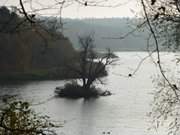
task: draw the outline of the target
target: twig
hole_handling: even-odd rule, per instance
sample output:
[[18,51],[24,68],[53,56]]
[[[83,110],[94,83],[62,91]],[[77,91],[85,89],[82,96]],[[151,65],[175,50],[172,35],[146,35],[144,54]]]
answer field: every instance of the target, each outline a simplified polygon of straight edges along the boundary
[[22,9],[23,13],[26,18],[31,24],[35,23],[34,19],[33,21],[32,18],[29,17],[26,11],[23,3],[22,0],[19,0],[20,5]]
[[141,3],[143,7],[143,9],[147,22],[148,25],[151,33],[152,33],[153,38],[155,42],[157,55],[158,61],[157,63],[161,73],[163,77],[173,91],[178,100],[179,101],[180,101],[179,96],[177,92],[177,90],[180,90],[176,88],[173,86],[173,85],[168,79],[164,73],[161,63],[160,53],[158,41],[155,33],[152,26],[146,10],[146,6],[144,2],[144,0],[141,0]]
[[145,24],[146,24],[146,21],[143,22],[135,27],[135,28],[128,32],[122,36],[118,37],[101,37],[104,39],[124,39],[135,32]]

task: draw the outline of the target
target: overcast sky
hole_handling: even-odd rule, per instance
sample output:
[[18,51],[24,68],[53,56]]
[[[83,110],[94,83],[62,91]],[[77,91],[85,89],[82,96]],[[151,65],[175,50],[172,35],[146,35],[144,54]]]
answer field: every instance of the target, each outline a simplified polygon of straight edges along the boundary
[[[104,0],[90,0],[92,1],[87,0],[89,3],[88,4],[94,1],[101,1],[101,3],[97,3],[100,5],[107,6],[113,6],[118,4],[120,6],[114,7],[99,7],[86,6],[79,4],[75,2],[72,2],[74,0],[65,0],[67,1],[71,1],[71,6],[70,6],[63,8],[62,17],[75,18],[100,18],[119,17],[135,17],[139,11],[140,10],[138,4],[139,3],[135,0],[109,0],[109,2],[102,2]],[[57,1],[57,0],[31,0],[32,2],[32,6],[29,2],[25,4],[27,10],[33,7],[33,9],[37,9],[36,10],[48,7],[54,7],[50,9],[52,10],[44,10],[40,12],[35,12],[42,15],[55,15],[53,16],[59,15],[59,10],[60,6],[54,6],[54,2]],[[19,0],[0,0],[0,5],[16,6],[19,5]],[[24,0],[24,2],[27,1],[31,1],[29,0]]]

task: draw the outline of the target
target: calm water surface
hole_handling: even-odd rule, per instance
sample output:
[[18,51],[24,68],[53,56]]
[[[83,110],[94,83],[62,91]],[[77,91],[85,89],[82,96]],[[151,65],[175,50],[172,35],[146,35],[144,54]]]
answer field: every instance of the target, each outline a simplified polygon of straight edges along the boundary
[[[150,127],[149,120],[147,114],[151,109],[150,104],[152,100],[153,85],[152,80],[154,75],[155,75],[159,72],[157,67],[153,63],[152,59],[150,58],[143,62],[142,65],[135,75],[131,77],[127,77],[129,73],[131,73],[135,70],[142,58],[143,58],[149,54],[142,52],[122,52],[117,54],[120,58],[116,61],[114,65],[108,67],[109,76],[103,78],[105,85],[97,84],[97,86],[106,90],[110,90],[114,95],[107,97],[101,97],[97,99],[84,100],[84,99],[73,100],[61,98],[54,97],[54,88],[57,86],[63,86],[66,81],[38,81],[15,84],[1,85],[0,87],[1,95],[10,94],[18,94],[22,98],[29,101],[33,104],[36,111],[49,115],[54,120],[60,121],[64,123],[64,127],[58,129],[57,131],[59,135],[101,135],[105,134],[118,135],[161,135],[165,134],[161,131],[152,131],[146,130]],[[175,57],[174,54],[163,54],[163,57],[167,64],[167,58],[170,60]],[[36,106],[39,103],[44,103]]]

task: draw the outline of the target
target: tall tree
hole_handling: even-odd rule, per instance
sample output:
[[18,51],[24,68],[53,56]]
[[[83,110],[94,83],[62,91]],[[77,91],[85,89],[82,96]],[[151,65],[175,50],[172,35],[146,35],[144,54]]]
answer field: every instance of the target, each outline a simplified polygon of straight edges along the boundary
[[[105,52],[102,56],[98,56],[98,54],[94,49],[95,46],[93,37],[91,35],[87,35],[89,36],[79,37],[79,42],[81,46],[80,49],[79,55],[77,58],[76,62],[68,63],[67,66],[70,70],[75,72],[79,76],[83,83],[82,86],[85,89],[90,89],[90,88],[94,82],[98,80],[99,81],[102,83],[102,82],[100,79],[101,76],[105,74],[106,74],[106,67],[111,64],[115,60],[111,59],[112,54],[109,48],[106,53]],[[75,64],[72,64],[73,63]]]

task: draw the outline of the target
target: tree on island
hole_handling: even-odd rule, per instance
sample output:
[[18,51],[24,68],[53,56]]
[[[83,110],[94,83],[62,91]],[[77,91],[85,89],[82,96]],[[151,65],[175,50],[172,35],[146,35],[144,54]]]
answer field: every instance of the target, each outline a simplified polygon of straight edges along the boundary
[[[78,76],[82,83],[83,84],[73,83],[69,83],[65,85],[64,89],[60,89],[59,94],[63,96],[68,96],[69,93],[70,95],[71,96],[80,97],[91,96],[104,95],[108,95],[111,93],[106,91],[105,92],[101,92],[97,90],[93,84],[97,81],[101,82],[99,83],[103,83],[102,79],[100,78],[106,75],[107,75],[106,67],[109,65],[111,65],[114,61],[115,60],[111,58],[114,56],[112,52],[111,52],[109,48],[105,53],[97,53],[95,50],[95,46],[94,39],[92,35],[88,35],[88,36],[79,37],[80,51],[79,51],[77,56],[76,56],[75,60],[67,62],[66,65],[67,69],[68,68],[70,72],[74,72]],[[72,95],[72,93],[74,94],[76,95]]]

